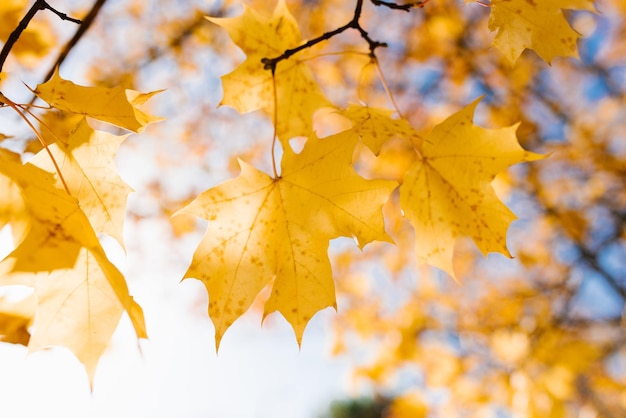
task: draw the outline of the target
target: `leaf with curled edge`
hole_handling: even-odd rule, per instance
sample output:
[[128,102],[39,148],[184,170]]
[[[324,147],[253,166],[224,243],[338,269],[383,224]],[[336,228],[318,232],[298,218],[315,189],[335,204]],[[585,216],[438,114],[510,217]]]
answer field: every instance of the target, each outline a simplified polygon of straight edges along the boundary
[[322,139],[313,136],[308,139],[302,153],[296,154],[288,148],[283,155],[281,177],[273,178],[242,161],[240,176],[204,192],[178,213],[194,214],[209,221],[207,230],[184,277],[199,279],[204,283],[209,294],[209,314],[215,326],[217,348],[227,328],[247,310],[260,291],[275,277],[270,297],[265,304],[265,316],[278,310],[293,327],[299,345],[307,323],[317,311],[330,306],[336,307],[334,284],[327,252],[330,240],[341,236],[355,237],[360,247],[374,240],[390,241],[384,230],[382,206],[397,183],[389,181],[363,179],[352,169],[352,156],[357,139],[356,135],[345,132]]
[[454,277],[452,262],[455,240],[461,236],[468,236],[472,238],[482,253],[498,252],[510,257],[506,244],[506,233],[510,224],[516,217],[496,195],[491,183],[497,173],[516,163],[541,159],[545,156],[526,151],[519,145],[515,133],[518,125],[499,129],[484,129],[473,124],[472,118],[479,99],[436,126],[425,139],[420,150],[422,156],[408,169],[400,189],[400,205],[416,232],[416,248],[418,261],[438,267]]
[[289,139],[299,136],[307,136],[312,132],[313,122],[313,114],[322,107],[332,107],[331,103],[327,100],[314,78],[312,72],[304,62],[308,54],[303,52],[277,64],[275,71],[276,101],[274,97],[274,88],[271,71],[264,69],[263,58],[274,58],[281,55],[285,50],[300,46],[303,42],[297,23],[287,8],[284,0],[279,0],[271,17],[265,16],[246,6],[242,15],[232,18],[219,18],[207,17],[207,19],[225,29],[235,44],[243,50],[248,58],[232,72],[222,77],[224,96],[220,104],[231,106],[243,113],[261,109],[268,115],[273,115],[275,106],[277,106],[277,121],[276,132],[283,145],[287,149]]
[[147,124],[162,120],[163,118],[147,114],[139,109],[146,101],[159,92],[143,93],[118,87],[109,88],[80,86],[70,81],[61,78],[57,69],[50,80],[37,86],[33,93],[56,109],[87,116],[136,132],[142,131]]

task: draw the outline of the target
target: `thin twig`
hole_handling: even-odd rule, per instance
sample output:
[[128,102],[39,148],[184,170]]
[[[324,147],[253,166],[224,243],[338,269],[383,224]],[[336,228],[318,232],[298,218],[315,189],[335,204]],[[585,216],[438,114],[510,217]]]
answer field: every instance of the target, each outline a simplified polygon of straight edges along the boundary
[[5,62],[12,48],[38,11],[47,9],[53,12],[63,20],[67,20],[80,25],[81,21],[76,19],[71,18],[55,9],[44,0],[36,0],[26,14],[18,24],[18,25],[9,36],[0,53],[0,72],[1,72]]
[[55,14],[62,20],[64,20],[72,22],[80,25],[82,22],[81,20],[70,17],[68,15],[57,10],[51,6],[45,1],[43,1],[44,5],[44,8],[51,11]]
[[403,4],[402,5],[391,2],[379,0],[371,0],[372,4],[376,6],[384,6],[390,8],[390,9],[401,10],[408,12],[413,8],[423,8],[429,0],[424,0],[411,3]]
[[[593,269],[615,292],[623,301],[626,301],[626,290],[623,286],[623,277],[617,278],[612,275],[610,271],[603,267],[598,260],[598,251],[594,251],[590,249],[582,242],[578,242],[574,241],[577,250],[580,254],[579,260],[585,263]],[[545,213],[555,219],[561,219],[562,215],[557,208],[546,201],[547,200],[538,194],[538,200],[542,206]],[[569,238],[571,238],[564,229],[563,231],[564,235]],[[534,171],[531,167],[531,173]],[[560,228],[563,229],[562,223]]]
[[626,289],[620,284],[622,281],[615,277],[600,264],[597,258],[597,255],[592,251],[582,244],[577,246],[581,254],[581,259],[594,269],[615,292],[620,296],[622,300],[626,302]]
[[[82,37],[89,28],[90,28],[99,12],[102,7],[107,0],[97,0],[90,11],[84,18],[81,25],[73,36],[63,48],[54,64],[50,68],[44,80],[45,81],[49,79],[53,74],[55,69],[62,64],[67,56]],[[35,98],[32,99],[31,104],[34,102]]]
[[9,36],[0,53],[0,71],[1,73],[4,64],[12,48],[37,12],[42,9],[42,1],[36,1],[31,7],[26,14],[18,24],[18,25]]
[[400,117],[400,118],[405,119],[405,118],[398,105],[385,78],[379,63],[378,59],[373,58],[373,62],[375,65],[376,70],[383,87],[388,98],[392,104],[395,110]]
[[374,52],[377,47],[387,47],[386,43],[373,40],[365,30],[361,26],[359,21],[362,13],[363,0],[357,0],[354,15],[351,21],[336,29],[325,33],[295,48],[286,50],[279,56],[272,58],[264,58],[260,61],[264,64],[264,69],[275,71],[276,66],[279,62],[287,59],[299,52],[303,50],[311,47],[321,42],[329,39],[349,29],[354,29],[358,31],[363,39],[368,43],[371,57],[375,56]]

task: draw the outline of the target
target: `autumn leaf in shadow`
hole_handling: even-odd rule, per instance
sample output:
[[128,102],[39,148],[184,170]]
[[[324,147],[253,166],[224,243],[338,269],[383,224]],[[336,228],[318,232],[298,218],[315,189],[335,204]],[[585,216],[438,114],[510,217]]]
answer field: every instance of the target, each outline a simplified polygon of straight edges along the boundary
[[506,233],[509,225],[516,217],[496,195],[491,183],[497,173],[516,163],[541,159],[545,156],[526,151],[519,145],[515,133],[517,125],[499,129],[484,129],[473,124],[472,118],[479,99],[436,126],[424,140],[420,151],[421,157],[408,169],[400,189],[400,204],[406,216],[416,231],[416,250],[419,261],[438,267],[454,277],[452,263],[455,240],[461,236],[468,236],[472,238],[482,253],[497,252],[510,256],[506,243]]

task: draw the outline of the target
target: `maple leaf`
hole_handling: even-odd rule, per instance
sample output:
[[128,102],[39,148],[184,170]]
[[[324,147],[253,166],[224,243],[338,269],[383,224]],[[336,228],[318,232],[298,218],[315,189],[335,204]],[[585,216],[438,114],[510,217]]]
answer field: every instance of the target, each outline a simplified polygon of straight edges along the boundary
[[[66,143],[70,135],[85,116],[83,115],[71,113],[52,108],[51,110],[38,117],[39,121],[39,133],[45,144],[50,145],[54,144],[60,139]],[[36,136],[28,141],[25,147],[24,152],[35,154],[39,153],[44,147],[41,140]]]
[[162,118],[147,114],[137,108],[160,91],[148,93],[143,93],[118,87],[113,88],[89,87],[77,85],[70,81],[61,78],[57,69],[50,80],[45,83],[38,85],[34,92],[38,97],[45,101],[51,106],[60,110],[87,116],[136,132],[142,131],[147,124],[161,120]]
[[312,129],[313,114],[321,107],[332,107],[315,81],[311,71],[302,61],[306,54],[302,54],[301,59],[292,58],[279,62],[275,71],[276,103],[274,97],[274,85],[271,72],[265,69],[261,62],[262,58],[273,58],[281,55],[284,51],[298,46],[303,42],[297,23],[287,8],[283,0],[279,0],[272,16],[267,17],[246,6],[242,15],[232,18],[206,18],[226,29],[231,39],[246,53],[247,59],[232,72],[222,77],[224,96],[220,104],[231,106],[243,113],[260,109],[272,116],[277,105],[277,134],[283,143],[283,147],[287,148],[287,140],[297,136],[308,136]]
[[580,35],[572,29],[563,14],[562,9],[570,9],[594,11],[593,0],[491,0],[491,13],[488,26],[491,31],[498,31],[493,43],[506,57],[513,64],[525,49],[532,49],[549,64],[555,56],[571,57],[578,58],[577,46],[576,42]]
[[204,192],[190,204],[178,212],[196,215],[209,220],[207,231],[196,251],[184,278],[197,278],[204,283],[209,294],[209,314],[215,326],[217,348],[226,329],[247,310],[259,292],[275,277],[271,294],[265,305],[265,315],[278,310],[293,327],[299,345],[306,325],[316,312],[329,306],[337,307],[331,269],[327,253],[329,240],[340,236],[355,237],[360,247],[374,240],[390,240],[384,229],[381,207],[396,186],[396,182],[362,179],[354,170],[351,165],[356,136],[344,133],[321,139],[311,136],[300,154],[296,154],[288,148],[283,155],[281,176],[275,179],[240,160],[241,175]]
[[416,230],[416,248],[418,261],[436,266],[454,277],[452,262],[455,239],[460,236],[470,236],[483,254],[498,251],[510,257],[506,244],[506,232],[509,225],[516,217],[498,198],[490,184],[496,174],[513,164],[540,159],[544,156],[526,151],[519,146],[515,133],[518,125],[499,129],[485,129],[474,125],[472,119],[479,99],[436,126],[424,140],[420,158],[409,169],[400,188],[400,204],[406,216]]
[[[82,118],[67,138],[63,138],[48,147],[49,151],[54,157],[62,173],[71,195],[77,199],[81,208],[85,213],[96,232],[103,232],[112,236],[123,246],[123,224],[127,197],[132,190],[119,176],[115,166],[114,158],[119,146],[126,136],[116,136],[105,132],[93,130],[88,124],[85,118]],[[28,162],[52,173],[57,173],[48,152],[42,150]],[[58,188],[64,187],[57,175],[56,184]]]
[[[108,259],[100,245],[89,249],[82,247],[73,267],[46,272],[27,273],[19,271],[4,271],[1,284],[19,284],[34,287],[36,306],[32,331],[28,345],[29,351],[33,352],[51,346],[62,346],[70,349],[84,366],[92,386],[97,364],[114,332],[124,311],[128,313],[138,338],[147,338],[142,310],[128,293],[125,281],[121,273]],[[4,266],[0,262],[0,273]]]
[[[20,224],[24,225],[27,221],[27,217],[25,213],[23,200],[21,194],[20,188],[8,177],[0,175],[0,229],[9,224]],[[15,164],[21,164],[19,156],[7,150],[0,148],[0,161],[8,161]],[[24,226],[17,229],[24,230]]]
[[114,332],[125,309],[129,308],[129,314],[133,320],[138,338],[146,338],[140,307],[128,296],[123,299],[119,298],[119,292],[111,285],[112,281],[125,288],[124,280],[120,273],[108,260],[102,251],[98,249],[93,252],[83,247],[73,268],[59,269],[49,273],[39,273],[30,277],[30,284],[34,286],[37,303],[32,335],[28,347],[31,352],[51,346],[63,346],[69,348],[84,365],[92,385],[97,364]]
[[[11,206],[3,204],[4,211],[19,210],[27,214],[27,222],[21,217],[17,217],[18,223],[14,223],[15,216],[5,215],[3,219],[24,232],[19,235],[17,248],[0,262],[0,284],[22,284],[35,287],[38,292],[34,334],[30,344],[37,348],[50,344],[64,345],[73,350],[86,367],[91,379],[95,369],[95,365],[112,333],[110,321],[119,322],[119,315],[115,314],[120,306],[128,313],[138,338],[146,338],[145,326],[142,311],[129,294],[124,278],[106,256],[87,218],[75,198],[56,188],[51,174],[31,164],[22,165],[16,155],[8,151],[0,150],[0,184],[9,181],[9,195],[1,188],[2,197],[16,198],[19,202]],[[45,276],[53,277],[49,282],[38,280]],[[14,193],[17,186],[19,194]],[[74,332],[66,333],[71,328]]]
[[394,111],[387,109],[373,108],[365,106],[351,105],[347,109],[341,112],[342,115],[350,120],[353,124],[352,130],[361,137],[362,142],[376,155],[379,155],[382,145],[389,140],[395,137],[402,137],[408,139],[418,147],[421,143],[421,139],[419,135],[411,125],[404,119],[392,119]]
[[[28,227],[19,226],[26,232],[20,244],[2,263],[12,260],[12,271],[49,271],[59,268],[72,267],[81,247],[91,247],[99,245],[96,237],[84,232],[91,229],[89,222],[80,209],[75,198],[55,187],[53,175],[31,164],[23,165],[12,153],[0,149],[0,178],[4,177],[3,182],[11,182],[11,197],[18,200],[12,203],[13,210],[21,209],[26,215]],[[22,216],[18,219],[23,222],[26,217]],[[16,187],[19,188],[19,193],[15,193]]]

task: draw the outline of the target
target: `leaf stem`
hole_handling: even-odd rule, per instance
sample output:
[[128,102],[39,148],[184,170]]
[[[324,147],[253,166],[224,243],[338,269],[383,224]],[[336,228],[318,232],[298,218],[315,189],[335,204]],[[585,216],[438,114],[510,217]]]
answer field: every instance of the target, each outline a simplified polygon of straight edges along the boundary
[[275,67],[272,70],[272,76],[273,96],[274,100],[273,115],[273,136],[271,148],[271,156],[274,179],[279,179],[277,168],[275,155],[275,151],[277,140],[278,132],[277,132],[278,110],[278,104],[276,83],[275,72]]
[[360,102],[364,104],[367,103],[366,97],[363,91],[362,92],[362,87],[364,83],[363,78],[364,80],[366,70],[373,64],[373,60],[371,58],[368,63],[364,66],[361,69],[358,77],[357,86],[357,98],[358,96]]
[[[89,12],[84,18],[80,26],[74,35],[63,48],[54,64],[50,68],[44,80],[45,81],[50,79],[54,72],[54,70],[62,64],[69,53],[82,37],[91,26],[103,5],[108,0],[97,0]],[[35,98],[32,99],[31,104],[34,102]]]
[[[67,194],[71,196],[71,193],[58,165],[57,162],[49,148],[48,145],[39,132],[29,119],[24,115],[20,109],[21,105],[18,104],[7,98],[0,92],[0,102],[7,105],[13,109],[27,124],[35,134],[38,139],[42,145],[45,149],[51,160],[62,184]],[[26,108],[22,111],[30,113]]]
[[372,58],[374,64],[378,75],[380,79],[384,89],[387,95],[395,110],[402,119],[406,119],[405,118],[398,105],[385,78],[381,68],[379,62],[376,58]]
[[[380,65],[379,61],[375,58],[373,58],[373,62],[386,94],[391,103],[399,117],[406,120],[405,116],[400,109],[385,78]],[[423,139],[419,136],[412,136],[410,140],[413,146],[413,149],[416,154],[418,160],[423,161],[424,159],[421,146]]]

